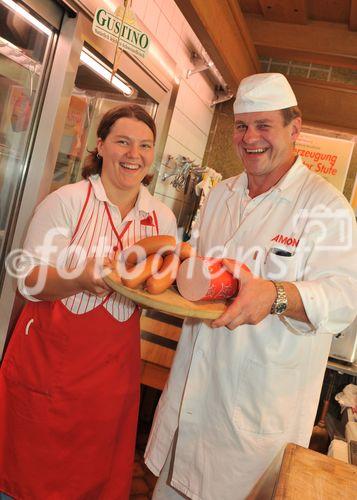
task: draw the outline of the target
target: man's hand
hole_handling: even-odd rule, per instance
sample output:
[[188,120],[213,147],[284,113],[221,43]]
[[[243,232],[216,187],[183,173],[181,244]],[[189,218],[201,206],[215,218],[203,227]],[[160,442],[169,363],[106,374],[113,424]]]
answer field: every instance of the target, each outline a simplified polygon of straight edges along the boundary
[[242,265],[238,262],[230,259],[224,259],[223,263],[227,269],[239,280],[240,286],[238,295],[232,303],[220,317],[211,323],[213,328],[224,326],[231,330],[235,329],[237,326],[245,324],[257,324],[265,318],[270,312],[273,303],[276,297],[276,290],[274,284],[270,281],[259,278],[253,275],[246,266]]

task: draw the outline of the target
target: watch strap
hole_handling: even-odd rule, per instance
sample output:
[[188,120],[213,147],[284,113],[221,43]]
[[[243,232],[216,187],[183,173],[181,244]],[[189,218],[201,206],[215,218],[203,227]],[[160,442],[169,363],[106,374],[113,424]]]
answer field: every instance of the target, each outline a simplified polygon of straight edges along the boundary
[[270,312],[270,314],[282,314],[287,308],[288,302],[286,293],[284,285],[284,283],[280,282],[276,282],[272,281],[276,289],[277,295],[275,300],[272,305]]

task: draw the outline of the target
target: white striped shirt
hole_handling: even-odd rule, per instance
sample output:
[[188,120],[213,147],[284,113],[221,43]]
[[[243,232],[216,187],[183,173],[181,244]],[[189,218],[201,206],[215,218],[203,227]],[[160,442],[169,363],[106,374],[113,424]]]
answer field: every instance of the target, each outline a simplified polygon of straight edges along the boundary
[[[117,249],[129,247],[142,238],[158,234],[170,234],[176,236],[176,221],[171,209],[152,196],[142,184],[135,207],[122,219],[119,208],[108,200],[100,177],[96,175],[77,183],[64,186],[46,197],[36,210],[30,225],[24,245],[25,254],[23,260],[23,266],[26,270],[26,277],[36,264],[75,270],[80,260],[92,257],[112,257]],[[82,292],[61,300],[72,313],[83,314],[100,305],[106,299],[87,292]],[[111,315],[119,321],[126,321],[134,311],[135,303],[117,293],[112,293],[104,306]],[[25,277],[17,281],[21,295],[36,302],[24,285]]]

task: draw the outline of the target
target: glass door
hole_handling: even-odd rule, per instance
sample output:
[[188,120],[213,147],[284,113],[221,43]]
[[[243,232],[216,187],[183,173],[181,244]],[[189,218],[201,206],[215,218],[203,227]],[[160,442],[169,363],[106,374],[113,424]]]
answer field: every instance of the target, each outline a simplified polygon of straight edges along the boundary
[[25,181],[38,109],[41,98],[46,66],[48,61],[51,43],[53,39],[53,32],[44,24],[32,16],[27,10],[11,0],[0,0],[0,266],[0,290],[1,292],[6,247],[10,245],[22,188]]

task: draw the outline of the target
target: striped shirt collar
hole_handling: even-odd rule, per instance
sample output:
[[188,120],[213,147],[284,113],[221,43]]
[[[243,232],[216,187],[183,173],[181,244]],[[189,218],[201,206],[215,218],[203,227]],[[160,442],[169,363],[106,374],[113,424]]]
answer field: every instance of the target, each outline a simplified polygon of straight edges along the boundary
[[[152,197],[146,187],[141,183],[137,200],[133,209],[136,213],[138,212],[142,215],[148,215],[152,210]],[[100,176],[97,174],[89,176],[89,180],[92,185],[94,195],[99,201],[106,202],[111,206],[115,206],[108,198]]]

